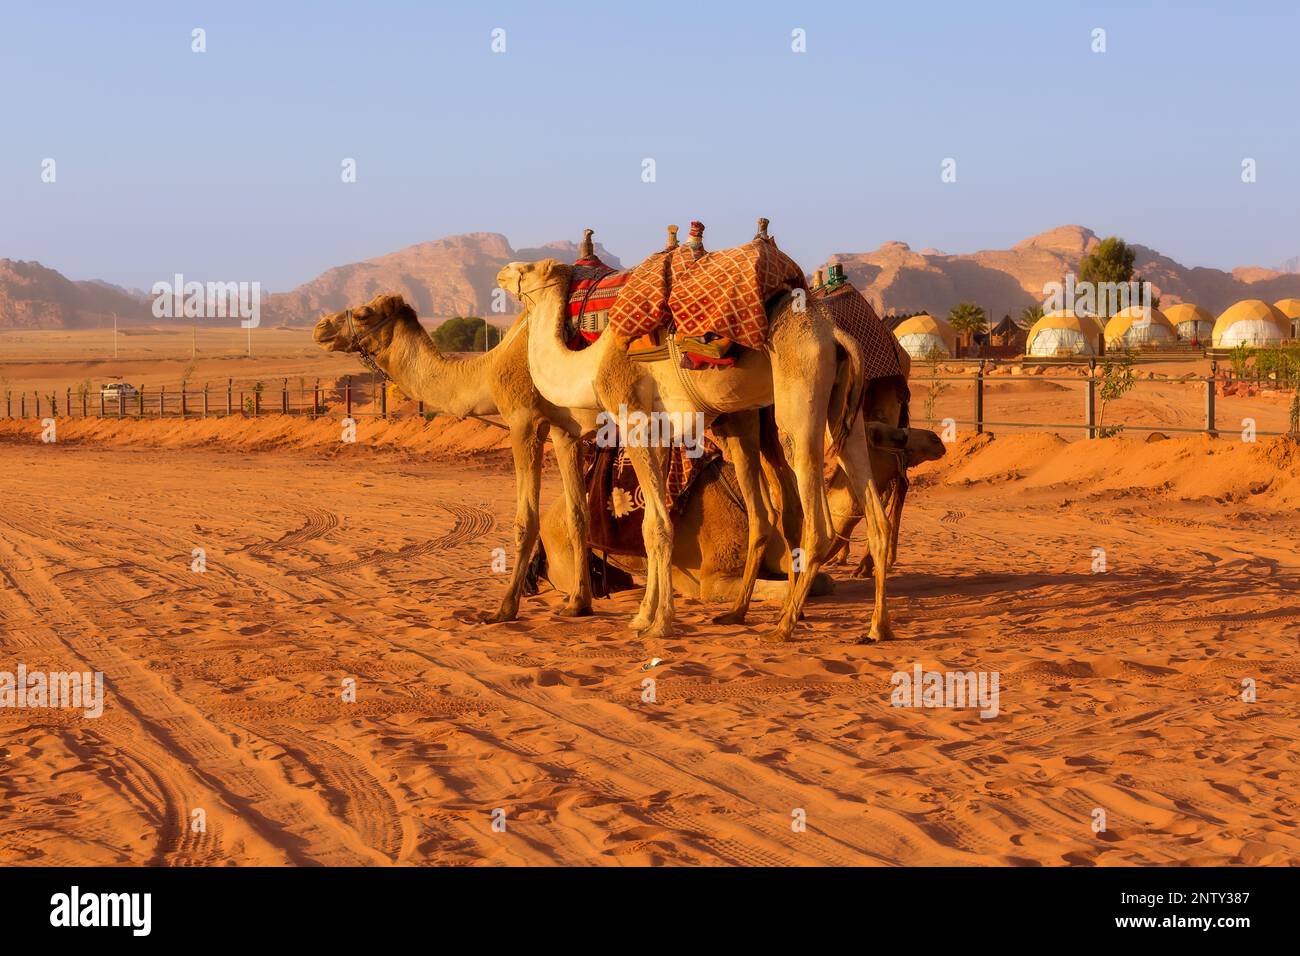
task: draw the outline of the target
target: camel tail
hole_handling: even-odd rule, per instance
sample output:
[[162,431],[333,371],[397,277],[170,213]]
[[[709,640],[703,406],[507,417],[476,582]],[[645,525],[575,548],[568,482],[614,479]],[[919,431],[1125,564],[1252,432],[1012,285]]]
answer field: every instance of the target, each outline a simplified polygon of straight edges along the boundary
[[837,348],[835,379],[828,404],[827,421],[832,441],[828,456],[836,459],[857,420],[861,408],[866,385],[862,355],[857,342],[846,332],[837,327],[833,330]]

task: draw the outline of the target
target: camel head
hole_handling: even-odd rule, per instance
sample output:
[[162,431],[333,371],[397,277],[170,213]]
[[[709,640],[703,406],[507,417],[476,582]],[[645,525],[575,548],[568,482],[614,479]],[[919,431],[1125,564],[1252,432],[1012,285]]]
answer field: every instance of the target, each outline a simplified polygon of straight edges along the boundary
[[926,461],[935,461],[944,457],[947,451],[946,446],[938,434],[930,430],[917,428],[909,428],[906,446],[908,468],[914,467]]
[[504,266],[498,273],[496,281],[498,286],[518,298],[525,306],[529,306],[528,298],[545,288],[561,285],[567,289],[571,268],[552,258],[533,262],[511,262]]
[[395,325],[400,322],[419,322],[414,309],[399,295],[382,293],[358,308],[328,314],[321,317],[314,328],[314,340],[328,352],[356,352],[363,349],[370,354],[386,347],[392,340]]
[[904,453],[907,468],[911,468],[927,461],[939,460],[946,455],[946,447],[938,434],[926,429],[916,428],[897,428],[875,421],[866,423],[869,444],[875,447]]

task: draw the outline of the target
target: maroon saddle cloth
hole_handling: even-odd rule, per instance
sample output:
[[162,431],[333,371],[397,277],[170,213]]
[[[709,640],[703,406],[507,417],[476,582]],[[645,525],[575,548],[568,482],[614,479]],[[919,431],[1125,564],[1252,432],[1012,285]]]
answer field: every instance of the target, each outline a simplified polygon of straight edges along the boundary
[[[645,557],[642,525],[644,514],[644,496],[631,463],[622,447],[593,447],[594,451],[586,476],[589,518],[589,545],[593,551]],[[670,516],[674,518],[684,504],[695,481],[723,457],[715,445],[705,440],[703,454],[691,459],[682,447],[670,448],[667,476],[667,500]]]
[[864,378],[869,381],[877,379],[892,379],[904,408],[903,427],[907,427],[907,407],[910,400],[910,392],[900,358],[901,348],[893,334],[883,323],[868,300],[846,279],[835,284],[827,283],[813,290],[811,298],[826,309],[836,327],[852,336],[857,343],[862,354]]

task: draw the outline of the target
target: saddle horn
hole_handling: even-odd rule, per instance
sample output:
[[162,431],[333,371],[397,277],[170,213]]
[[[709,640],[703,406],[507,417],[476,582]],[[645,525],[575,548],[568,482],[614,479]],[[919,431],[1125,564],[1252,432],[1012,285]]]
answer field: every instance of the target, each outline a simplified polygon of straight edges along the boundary
[[768,233],[769,219],[760,217],[757,221],[757,231],[754,238],[757,240],[772,241]]
[[675,248],[679,245],[678,236],[679,227],[675,224],[670,224],[667,228],[667,241],[665,249],[670,250]]
[[703,235],[705,227],[703,223],[699,221],[692,221],[690,225],[690,229],[688,241],[688,246],[693,249],[698,251],[703,252]]
[[583,237],[580,244],[579,255],[580,259],[594,257],[594,247],[593,240],[594,230],[588,228],[583,230]]

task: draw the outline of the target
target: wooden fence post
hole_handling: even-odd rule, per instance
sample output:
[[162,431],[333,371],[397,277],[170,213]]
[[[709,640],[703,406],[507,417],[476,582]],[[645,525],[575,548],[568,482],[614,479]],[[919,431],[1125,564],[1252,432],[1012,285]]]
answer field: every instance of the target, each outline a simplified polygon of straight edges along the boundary
[[159,396],[159,418],[164,417],[165,407],[165,385],[160,385]]
[[282,400],[281,407],[282,414],[287,415],[289,412],[288,378],[283,378],[282,395]]
[[121,419],[125,417],[125,394],[120,384],[117,392],[118,396],[118,418]]
[[205,382],[203,389],[203,410],[202,414],[204,419],[208,418],[209,412],[209,385]]
[[100,404],[99,416],[101,419],[105,417],[105,401],[102,386],[99,397],[99,406]]
[[227,417],[232,416],[232,393],[233,379],[228,379],[228,383],[226,401],[226,413]]
[[386,381],[379,382],[380,394],[380,406],[381,416],[386,420],[388,415],[387,400],[388,390]]
[[1212,373],[1205,381],[1206,390],[1205,395],[1205,432],[1212,437],[1217,437],[1216,416],[1216,384],[1215,377]]
[[1088,439],[1097,438],[1096,399],[1095,359],[1090,359],[1086,396],[1086,416]]
[[65,414],[71,417],[72,413],[71,392],[70,388],[65,388]]
[[318,413],[320,408],[319,394],[320,388],[319,378],[316,377],[313,392],[313,401],[311,417],[314,420]]
[[350,418],[352,417],[352,406],[351,383],[350,378],[345,384],[345,417]]
[[260,397],[261,391],[255,388],[254,391],[253,401],[254,405],[253,413],[254,419],[260,415]]
[[981,359],[977,372],[975,381],[973,414],[975,431],[976,435],[983,434],[984,382],[985,361]]
[[35,400],[35,416],[37,419],[41,418],[41,403],[40,396],[38,391],[34,391]]

